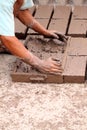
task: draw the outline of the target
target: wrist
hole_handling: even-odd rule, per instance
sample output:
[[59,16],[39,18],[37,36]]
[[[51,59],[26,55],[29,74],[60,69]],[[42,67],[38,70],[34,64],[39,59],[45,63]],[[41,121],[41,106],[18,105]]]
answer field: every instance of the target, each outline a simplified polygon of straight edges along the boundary
[[23,61],[28,64],[36,68],[38,67],[36,66],[39,66],[40,59],[36,56],[34,55],[30,52],[29,51],[29,56],[25,58],[22,58]]

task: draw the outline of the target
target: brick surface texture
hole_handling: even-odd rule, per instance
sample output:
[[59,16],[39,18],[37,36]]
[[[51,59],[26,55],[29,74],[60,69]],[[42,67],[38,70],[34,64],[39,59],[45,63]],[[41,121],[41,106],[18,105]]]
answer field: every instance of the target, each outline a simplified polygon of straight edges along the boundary
[[60,5],[69,4],[73,4],[78,5],[83,4],[87,4],[87,0],[42,0],[44,1],[40,0],[32,0],[37,4],[49,4],[47,3],[51,4],[55,4],[53,3],[58,4],[62,4]]

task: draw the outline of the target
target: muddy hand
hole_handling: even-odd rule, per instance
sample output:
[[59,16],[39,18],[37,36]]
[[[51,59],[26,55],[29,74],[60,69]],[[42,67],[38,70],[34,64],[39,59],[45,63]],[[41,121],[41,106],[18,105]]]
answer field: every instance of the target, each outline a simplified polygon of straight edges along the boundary
[[65,45],[63,44],[67,43],[68,37],[63,34],[56,31],[53,31],[52,30],[48,31],[49,33],[48,34],[50,35],[45,35],[44,37],[46,38],[57,39],[59,44]]
[[58,36],[58,39],[63,42],[67,43],[68,37],[61,33],[57,32],[54,33]]
[[38,70],[43,73],[52,74],[58,75],[62,73],[63,71],[63,69],[62,69],[60,61],[56,61],[55,59],[49,58],[50,59],[40,61],[39,65],[37,67]]

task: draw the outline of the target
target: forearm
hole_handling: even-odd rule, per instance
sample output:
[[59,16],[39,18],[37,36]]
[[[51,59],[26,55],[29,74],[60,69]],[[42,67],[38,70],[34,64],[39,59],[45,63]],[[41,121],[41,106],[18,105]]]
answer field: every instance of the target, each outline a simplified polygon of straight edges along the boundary
[[46,29],[45,28],[45,27],[41,25],[38,21],[34,19],[34,23],[32,27],[32,29],[40,34],[45,35],[49,35],[49,31]]
[[24,11],[19,11],[18,16],[17,16],[20,21],[25,25],[30,27],[37,32],[44,35],[49,35],[49,31],[46,30],[48,29],[46,29],[37,21],[36,20],[31,14],[29,10],[22,10]]
[[30,52],[29,53],[29,49],[28,51],[24,46],[17,38],[12,36],[13,37],[8,36],[10,37],[6,36],[8,37],[4,36],[6,37],[2,36],[1,35],[1,40],[8,50],[14,55],[18,57],[28,64],[32,65],[33,66],[37,65],[35,63],[35,59],[38,60],[39,60],[39,58],[35,56]]

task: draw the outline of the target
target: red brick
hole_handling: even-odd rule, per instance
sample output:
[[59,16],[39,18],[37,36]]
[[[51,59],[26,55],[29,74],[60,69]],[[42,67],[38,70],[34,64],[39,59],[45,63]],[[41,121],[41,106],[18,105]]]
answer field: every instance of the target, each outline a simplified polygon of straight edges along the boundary
[[79,56],[87,56],[87,38],[71,38],[71,39],[68,50],[68,55]]
[[87,19],[87,6],[75,6],[73,13],[73,14],[72,18],[75,19],[81,19],[79,20]]
[[56,6],[54,10],[53,19],[69,19],[69,18],[71,11],[71,6]]
[[42,5],[38,6],[38,7],[36,11],[35,18],[39,19],[40,18],[47,19],[45,18],[50,18],[51,15],[53,10],[53,6],[45,5]]
[[85,79],[86,64],[86,57],[81,56],[83,57],[69,56],[68,55],[67,60],[64,71],[63,75],[64,77],[64,83],[84,83]]
[[62,33],[65,34],[66,34],[66,32],[68,24],[68,20],[66,20],[60,19],[62,20],[56,19],[57,20],[52,19],[51,21],[48,29],[51,30],[57,30],[57,31]]
[[68,35],[71,36],[78,37],[82,37],[86,36],[87,25],[87,21],[85,20],[71,20],[70,26],[68,31]]

